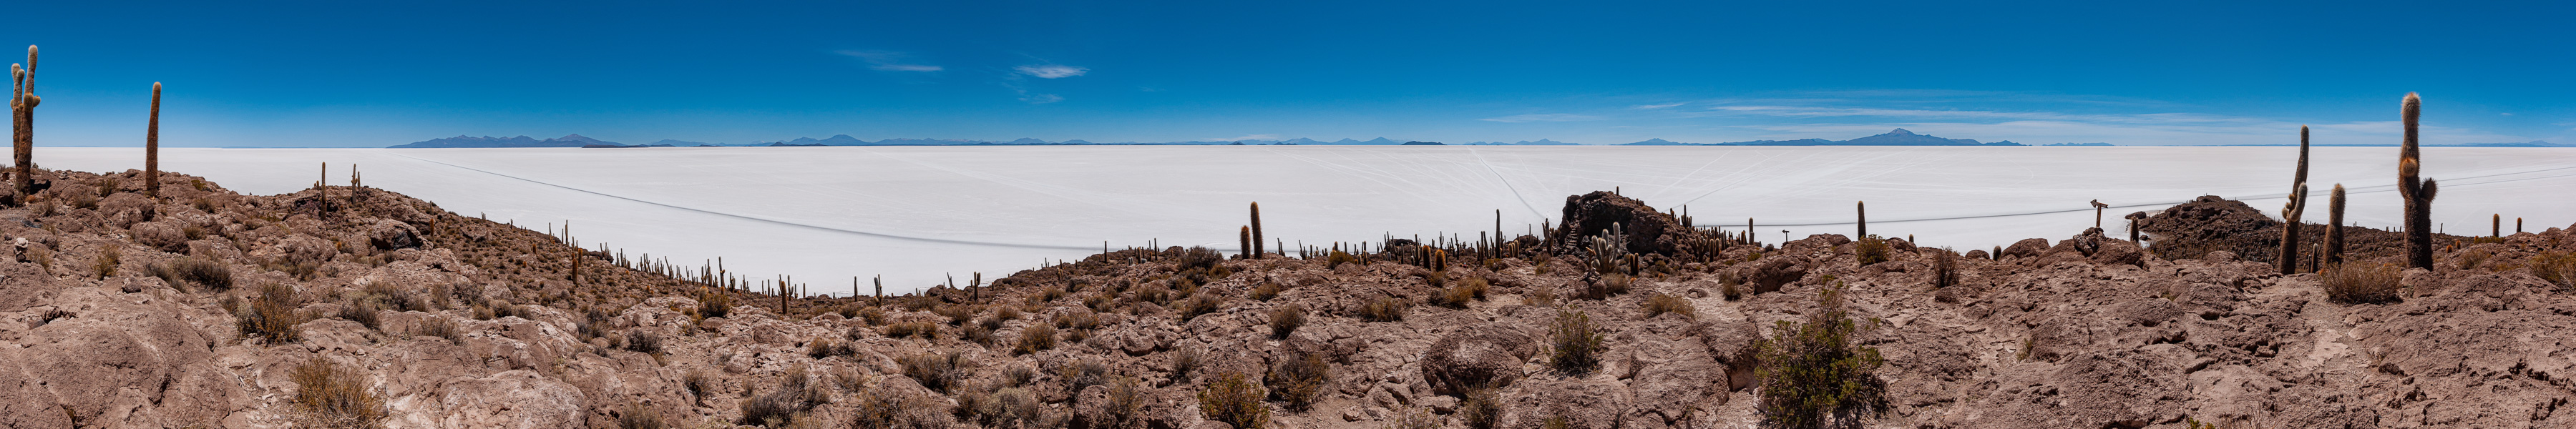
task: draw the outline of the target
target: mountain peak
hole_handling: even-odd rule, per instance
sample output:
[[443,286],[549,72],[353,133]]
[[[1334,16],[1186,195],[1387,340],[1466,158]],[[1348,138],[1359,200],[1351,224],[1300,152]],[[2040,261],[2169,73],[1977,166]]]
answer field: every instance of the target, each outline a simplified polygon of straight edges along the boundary
[[1918,135],[1903,128],[1897,128],[1881,135],[1904,136],[1909,136]]

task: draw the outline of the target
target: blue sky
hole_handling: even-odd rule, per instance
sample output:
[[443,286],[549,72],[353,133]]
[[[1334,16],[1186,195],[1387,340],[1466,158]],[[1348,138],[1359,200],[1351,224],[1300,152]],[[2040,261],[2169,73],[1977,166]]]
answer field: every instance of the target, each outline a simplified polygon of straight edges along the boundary
[[1946,137],[2031,143],[2294,144],[2298,124],[2317,125],[2319,143],[2394,143],[2397,100],[2409,90],[2425,95],[2428,141],[2447,142],[2576,141],[2576,37],[2563,23],[2576,9],[2565,2],[2344,2],[2308,4],[2233,2],[1927,4],[1923,2],[1431,3],[1279,2],[548,3],[276,4],[248,7],[182,3],[155,5],[47,2],[14,6],[0,44],[41,44],[39,142],[50,145],[139,145],[150,83],[165,82],[164,142],[177,146],[382,146],[460,134],[551,137],[571,133],[633,144],[665,138],[734,143],[847,134],[865,139],[926,138],[1151,141],[1305,137],[1449,141],[1550,139],[1598,145],[1662,138],[1687,142],[1859,137],[1898,127]]

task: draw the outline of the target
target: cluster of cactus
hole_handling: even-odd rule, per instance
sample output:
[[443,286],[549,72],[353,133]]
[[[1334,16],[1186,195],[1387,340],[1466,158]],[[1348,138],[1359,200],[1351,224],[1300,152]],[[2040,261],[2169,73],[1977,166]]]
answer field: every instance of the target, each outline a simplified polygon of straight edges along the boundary
[[2300,147],[2298,160],[2294,174],[2293,186],[2282,212],[2285,222],[2279,249],[2279,270],[2284,275],[2295,274],[2297,269],[2299,232],[2308,194],[2306,179],[2309,162],[2309,127],[2302,126],[2300,132]]
[[2403,136],[2399,161],[2399,189],[2403,203],[2407,267],[2431,269],[2433,265],[2430,206],[2438,191],[2436,180],[2418,177],[2421,169],[2418,127],[2420,112],[2420,96],[2411,92],[2403,98],[2401,109]]
[[21,196],[34,193],[32,152],[33,144],[33,109],[40,103],[41,98],[33,94],[34,78],[38,55],[36,46],[30,45],[28,52],[28,59],[23,68],[17,65],[12,65],[13,91],[10,101],[10,108],[12,113],[14,160],[18,170],[15,175],[15,186]]
[[1589,242],[1586,251],[1587,268],[1596,273],[1608,274],[1615,273],[1633,274],[1632,270],[1625,269],[1639,264],[1636,255],[1628,253],[1628,238],[1622,226],[1614,222],[1609,229],[1603,231],[1600,235],[1588,238]]

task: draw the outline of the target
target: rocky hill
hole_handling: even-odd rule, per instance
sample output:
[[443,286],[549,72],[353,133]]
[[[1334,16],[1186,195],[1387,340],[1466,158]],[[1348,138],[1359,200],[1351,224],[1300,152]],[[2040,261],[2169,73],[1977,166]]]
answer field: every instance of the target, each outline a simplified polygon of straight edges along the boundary
[[[1564,231],[1487,246],[1374,243],[1365,251],[1243,259],[1200,249],[1127,249],[1001,278],[986,286],[878,299],[798,299],[744,292],[701,272],[578,250],[545,233],[446,212],[431,203],[368,187],[327,187],[274,196],[240,195],[196,178],[166,173],[161,197],[141,195],[140,173],[39,172],[47,188],[0,212],[0,311],[20,323],[0,323],[0,427],[768,427],[1283,428],[1600,428],[1749,427],[1779,416],[1796,385],[1772,384],[1827,352],[1854,364],[1837,403],[1863,427],[2179,427],[2198,422],[2266,427],[2571,427],[2576,415],[2558,416],[2576,379],[2576,298],[2568,294],[2570,232],[2559,228],[2488,239],[2447,237],[2436,269],[2395,271],[2386,241],[2356,241],[2351,269],[2290,275],[2235,255],[2249,244],[2210,240],[2183,256],[2092,233],[1957,254],[1895,240],[1818,235],[1770,249],[1692,230],[1641,202],[1603,193],[1569,197]],[[2180,244],[2202,224],[2261,231],[2219,208],[2162,213],[2141,223]],[[2389,285],[2390,295],[2326,293],[2327,285]],[[1591,226],[1608,221],[1630,234],[1604,235]],[[1848,341],[1785,334],[1848,332]]]

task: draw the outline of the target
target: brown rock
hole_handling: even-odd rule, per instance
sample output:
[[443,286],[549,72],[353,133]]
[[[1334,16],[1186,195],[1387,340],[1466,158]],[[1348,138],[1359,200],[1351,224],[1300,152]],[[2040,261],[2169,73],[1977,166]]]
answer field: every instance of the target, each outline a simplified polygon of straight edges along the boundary
[[1539,345],[1536,339],[1516,329],[1496,324],[1485,324],[1462,329],[1444,336],[1432,345],[1422,358],[1420,368],[1421,376],[1435,392],[1443,394],[1463,394],[1469,390],[1507,386],[1521,377],[1524,363],[1538,354]]

